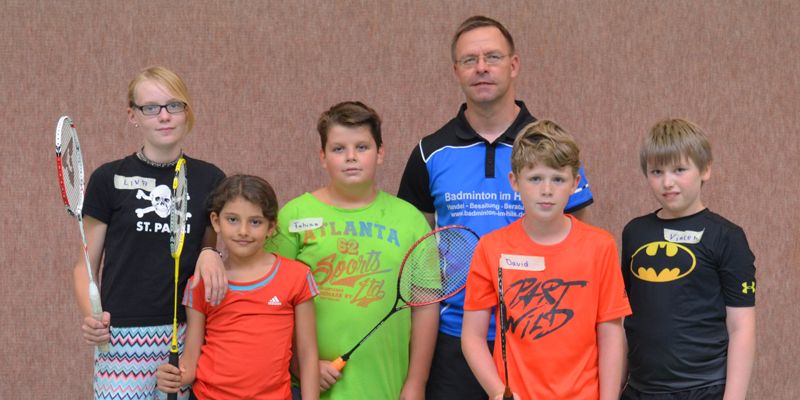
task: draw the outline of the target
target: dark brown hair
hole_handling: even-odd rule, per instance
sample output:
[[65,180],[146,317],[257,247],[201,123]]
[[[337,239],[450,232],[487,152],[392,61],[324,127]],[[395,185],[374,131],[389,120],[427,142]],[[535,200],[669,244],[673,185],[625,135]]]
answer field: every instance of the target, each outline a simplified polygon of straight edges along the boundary
[[210,212],[220,213],[226,203],[238,197],[240,197],[256,205],[261,208],[263,215],[269,222],[273,223],[277,222],[278,204],[275,192],[269,183],[262,178],[256,176],[237,174],[225,178],[210,194],[208,200],[208,208]]
[[329,129],[334,125],[338,125],[351,128],[363,126],[367,126],[378,147],[382,147],[381,124],[381,120],[378,114],[373,109],[358,101],[347,101],[336,104],[321,114],[318,121],[317,128],[320,138],[323,151],[327,142]]

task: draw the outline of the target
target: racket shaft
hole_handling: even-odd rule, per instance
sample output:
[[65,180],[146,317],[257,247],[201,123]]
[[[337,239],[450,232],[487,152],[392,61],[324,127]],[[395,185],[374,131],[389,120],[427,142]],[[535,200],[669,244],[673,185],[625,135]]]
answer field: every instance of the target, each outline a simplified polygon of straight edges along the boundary
[[177,341],[178,329],[177,315],[178,307],[178,279],[179,275],[180,255],[180,250],[175,256],[175,263],[173,303],[173,323],[172,336],[171,347],[170,351],[177,354],[178,350],[178,339]]
[[503,400],[513,400],[513,395],[509,386],[508,368],[507,363],[506,352],[506,348],[505,315],[505,305],[501,301],[500,305],[501,315],[500,314],[501,322],[501,347],[503,364],[505,380],[505,390]]
[[501,324],[501,347],[503,363],[505,380],[508,386],[508,372],[506,352],[506,333],[505,328],[506,330],[505,321],[505,306],[502,302],[500,305],[501,314],[500,312]]
[[85,261],[85,265],[89,281],[94,284],[93,274],[91,266],[91,262],[89,257],[88,246],[85,233],[83,221],[81,216],[78,216],[79,229],[80,231]]
[[504,300],[503,269],[502,271],[502,266],[498,268],[498,289],[499,301],[498,310],[500,322],[501,348],[505,382],[505,388],[503,396],[503,400],[513,400],[513,395],[509,385],[508,371],[506,349],[506,312],[507,312]]
[[[181,249],[179,248],[173,256],[175,261],[174,266],[174,282],[173,305],[173,323],[171,343],[170,348],[169,363],[175,367],[179,367],[179,349],[177,337],[178,333],[177,314],[177,309],[178,283]],[[168,396],[168,400],[177,400],[177,393],[170,393]]]
[[395,305],[391,311],[374,327],[355,345],[352,349],[335,360],[331,365],[339,371],[341,371],[345,366],[347,361],[355,350],[368,338],[379,328],[383,325],[386,320],[387,320],[398,311],[406,307],[403,306],[398,307]]

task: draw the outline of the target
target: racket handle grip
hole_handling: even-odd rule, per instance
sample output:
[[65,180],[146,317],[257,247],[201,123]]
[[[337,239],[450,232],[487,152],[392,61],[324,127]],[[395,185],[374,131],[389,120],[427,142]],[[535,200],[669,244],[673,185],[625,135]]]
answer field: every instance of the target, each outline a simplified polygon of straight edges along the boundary
[[169,364],[175,366],[175,367],[179,367],[179,353],[177,352],[170,352],[169,357]]
[[[176,367],[179,367],[179,353],[177,352],[170,352],[169,357],[169,364],[170,364]],[[168,400],[177,400],[178,393],[169,393],[167,397]]]
[[347,362],[341,357],[338,357],[337,359],[331,362],[331,366],[336,369],[336,370],[341,372],[344,368],[345,367]]
[[[109,341],[104,343],[97,345],[99,352],[104,353],[108,353],[110,349]],[[101,321],[102,316],[102,312],[98,313],[93,313],[93,316],[96,320]]]
[[[94,319],[98,321],[102,321],[102,317],[103,311],[102,309],[99,291],[96,285],[92,280],[89,287],[89,293],[90,303],[92,310],[92,315]],[[98,348],[101,353],[107,353],[109,350],[109,342],[98,345]]]

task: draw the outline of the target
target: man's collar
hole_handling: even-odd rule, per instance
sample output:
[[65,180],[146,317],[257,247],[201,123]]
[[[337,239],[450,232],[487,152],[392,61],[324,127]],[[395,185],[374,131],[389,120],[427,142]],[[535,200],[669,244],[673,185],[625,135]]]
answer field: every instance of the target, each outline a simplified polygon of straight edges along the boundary
[[[520,109],[515,119],[503,134],[498,137],[497,141],[512,144],[520,129],[524,127],[528,121],[535,120],[531,115],[523,101],[515,100],[515,103]],[[461,139],[467,141],[475,141],[476,138],[485,141],[474,129],[469,123],[465,115],[467,104],[463,103],[460,107],[458,114],[456,118],[457,122],[462,129],[457,131],[457,136]]]

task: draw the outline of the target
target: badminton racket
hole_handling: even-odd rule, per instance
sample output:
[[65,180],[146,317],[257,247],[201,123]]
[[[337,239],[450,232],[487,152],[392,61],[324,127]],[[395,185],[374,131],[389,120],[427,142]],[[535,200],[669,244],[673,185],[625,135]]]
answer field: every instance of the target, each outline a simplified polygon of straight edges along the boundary
[[513,394],[510,388],[509,383],[508,371],[506,353],[506,307],[504,302],[503,281],[503,269],[501,265],[498,269],[498,289],[499,305],[498,310],[500,322],[501,350],[505,380],[505,388],[503,396],[503,400],[513,400]]
[[[84,183],[84,167],[81,149],[76,129],[72,120],[69,116],[62,116],[58,121],[55,134],[55,142],[56,160],[61,196],[67,211],[70,215],[77,219],[82,241],[85,265],[88,276],[89,286],[89,299],[91,307],[91,312],[94,319],[101,321],[103,312],[98,287],[94,279],[87,244],[82,215],[85,188]],[[98,346],[101,352],[107,352],[109,348],[108,342]]]
[[452,296],[465,287],[471,259],[479,238],[475,232],[464,226],[445,226],[429,232],[412,245],[406,254],[400,266],[397,283],[396,298],[391,310],[350,350],[332,362],[333,367],[341,371],[355,350],[394,314],[404,308],[421,306],[436,303]]
[[[178,334],[177,312],[178,314],[178,291],[180,259],[184,242],[186,229],[188,194],[186,174],[185,159],[180,157],[175,167],[175,173],[172,185],[172,193],[170,219],[170,249],[171,255],[174,260],[173,326],[170,348],[169,363],[178,368],[179,357]],[[167,396],[169,400],[177,400],[177,393],[172,393]]]

